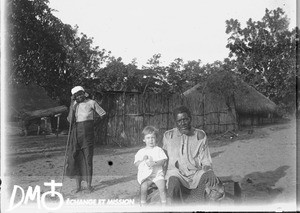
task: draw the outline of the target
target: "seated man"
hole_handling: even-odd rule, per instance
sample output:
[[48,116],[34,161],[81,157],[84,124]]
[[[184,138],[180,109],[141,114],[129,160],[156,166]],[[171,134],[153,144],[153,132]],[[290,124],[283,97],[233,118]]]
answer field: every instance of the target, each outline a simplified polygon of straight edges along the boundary
[[184,105],[174,110],[173,114],[177,127],[165,132],[163,140],[163,148],[169,157],[165,179],[167,180],[167,196],[170,203],[175,204],[183,203],[189,201],[198,203],[205,200],[205,196],[209,197],[214,196],[210,199],[216,200],[224,196],[224,188],[221,182],[215,175],[212,169],[212,162],[206,139],[208,138],[203,130],[196,129],[191,126],[191,112]]

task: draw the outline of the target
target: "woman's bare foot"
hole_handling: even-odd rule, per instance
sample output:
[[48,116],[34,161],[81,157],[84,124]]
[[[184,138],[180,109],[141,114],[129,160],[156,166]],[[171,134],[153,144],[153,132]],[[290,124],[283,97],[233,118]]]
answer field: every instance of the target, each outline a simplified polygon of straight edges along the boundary
[[94,187],[90,186],[88,186],[87,189],[88,192],[90,193],[94,191]]
[[82,189],[81,187],[77,188],[76,187],[75,193],[77,193],[83,190]]

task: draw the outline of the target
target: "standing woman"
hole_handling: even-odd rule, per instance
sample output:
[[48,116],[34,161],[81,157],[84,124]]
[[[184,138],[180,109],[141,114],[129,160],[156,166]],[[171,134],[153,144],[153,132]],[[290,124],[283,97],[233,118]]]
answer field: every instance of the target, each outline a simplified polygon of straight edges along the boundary
[[80,86],[76,86],[71,90],[72,98],[69,114],[67,119],[72,127],[70,135],[70,140],[67,153],[66,175],[72,179],[76,180],[76,193],[82,190],[81,184],[83,180],[87,182],[87,190],[90,192],[94,191],[92,185],[93,163],[94,141],[94,124],[95,112],[101,117],[105,115],[106,113],[99,105],[96,101],[87,98],[87,94],[84,89]]

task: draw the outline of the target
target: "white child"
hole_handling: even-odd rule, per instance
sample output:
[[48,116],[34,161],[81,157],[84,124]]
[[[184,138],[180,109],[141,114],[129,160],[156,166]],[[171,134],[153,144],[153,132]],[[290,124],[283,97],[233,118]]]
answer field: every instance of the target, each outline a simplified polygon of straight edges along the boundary
[[142,132],[144,139],[142,140],[146,143],[146,147],[142,148],[136,153],[134,163],[138,168],[138,181],[141,185],[141,191],[140,189],[141,197],[141,205],[146,205],[147,191],[149,186],[154,182],[159,191],[160,195],[161,202],[163,205],[166,204],[166,189],[163,169],[162,167],[164,163],[167,159],[166,155],[162,149],[156,145],[156,141],[158,133],[158,131],[155,127],[151,126],[146,126]]

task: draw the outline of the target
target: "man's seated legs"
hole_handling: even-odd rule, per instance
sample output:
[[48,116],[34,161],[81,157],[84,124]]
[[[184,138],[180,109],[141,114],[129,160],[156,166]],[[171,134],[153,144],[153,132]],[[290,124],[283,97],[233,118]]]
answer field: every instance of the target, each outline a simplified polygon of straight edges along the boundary
[[167,197],[170,199],[170,203],[181,203],[183,201],[182,190],[182,185],[178,177],[172,176],[171,176],[168,181],[167,193]]
[[[224,187],[221,181],[215,175],[213,171],[208,171],[203,174],[199,182],[198,186],[190,191],[189,200],[189,202],[205,203],[209,200],[213,200],[212,201],[220,199],[224,196]],[[213,178],[216,177],[216,179]]]
[[[222,197],[224,192],[224,188],[222,188],[222,184],[218,178],[217,177],[217,184],[212,184],[214,185],[213,186],[209,186],[210,179],[212,179],[213,173],[211,172],[207,172],[205,173],[204,173],[198,185],[195,189],[189,189],[185,188],[178,177],[172,176],[169,178],[167,192],[167,196],[169,200],[170,198],[170,203],[175,203],[177,204],[185,202],[188,203],[205,203],[207,198],[206,198],[205,194],[206,192],[206,188],[209,187],[210,189],[217,190],[216,198],[218,199]],[[208,194],[209,198],[213,200],[214,198],[215,197],[210,197],[214,195],[212,194]],[[217,186],[218,183],[221,186]]]

